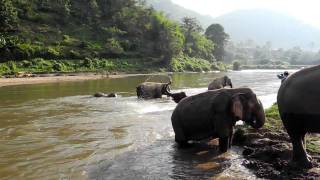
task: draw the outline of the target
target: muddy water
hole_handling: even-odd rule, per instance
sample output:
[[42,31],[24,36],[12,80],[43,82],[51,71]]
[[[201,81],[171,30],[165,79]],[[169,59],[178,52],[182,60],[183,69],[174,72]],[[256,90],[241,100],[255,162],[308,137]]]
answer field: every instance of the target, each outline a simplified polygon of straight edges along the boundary
[[[145,101],[135,98],[135,86],[151,76],[136,76],[118,79],[110,79],[89,81],[4,87],[0,88],[0,178],[5,179],[159,179],[205,179],[216,178],[255,179],[254,175],[241,165],[242,160],[240,147],[235,147],[225,155],[218,155],[214,145],[209,147],[200,142],[191,148],[183,150],[177,148],[174,142],[174,136],[170,120],[171,114],[176,104],[167,98]],[[251,87],[261,99],[266,108],[275,102],[276,93],[280,83],[276,76],[282,70],[264,70],[252,71],[217,73],[195,73],[173,74],[173,91],[186,91],[187,95],[190,95],[205,91],[208,84],[213,78],[226,74],[232,78],[235,87],[246,86]],[[105,92],[118,92],[121,97],[115,99],[101,98],[94,98],[90,96],[98,91]],[[152,76],[150,80],[167,81],[164,77]]]

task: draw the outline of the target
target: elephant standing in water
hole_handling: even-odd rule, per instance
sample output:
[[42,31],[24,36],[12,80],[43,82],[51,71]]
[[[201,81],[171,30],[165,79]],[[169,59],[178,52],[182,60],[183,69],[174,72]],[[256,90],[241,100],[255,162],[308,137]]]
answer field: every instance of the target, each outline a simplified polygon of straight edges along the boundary
[[171,118],[172,124],[175,134],[175,141],[181,145],[186,145],[189,140],[199,140],[212,137],[219,138],[219,148],[220,152],[226,152],[231,146],[234,126],[237,120],[242,120],[249,124],[255,128],[260,128],[264,125],[265,119],[265,115],[263,107],[261,103],[251,89],[247,88],[239,88],[235,89],[222,89],[204,92],[197,95],[187,97],[181,100],[181,101],[177,106],[174,111]]
[[170,91],[170,87],[171,81],[168,83],[163,83],[149,82],[145,82],[140,84],[136,87],[137,97],[140,98],[150,99],[155,98],[161,98],[163,94],[164,95],[168,95]]
[[224,76],[222,77],[214,79],[210,84],[209,83],[208,90],[212,90],[224,88],[224,87],[229,86],[232,88],[233,86],[231,80],[228,76]]
[[305,135],[307,133],[320,133],[320,65],[312,67],[303,69],[287,77],[287,78],[281,85],[279,89],[277,99],[279,110],[280,115],[283,123],[291,140],[293,147],[293,160],[299,164],[305,167],[312,167],[311,158],[306,152]]

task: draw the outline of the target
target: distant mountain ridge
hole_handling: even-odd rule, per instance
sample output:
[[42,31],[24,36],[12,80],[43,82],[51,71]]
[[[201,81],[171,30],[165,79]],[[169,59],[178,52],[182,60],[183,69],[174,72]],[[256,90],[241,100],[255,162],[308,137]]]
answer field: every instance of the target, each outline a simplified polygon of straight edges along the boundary
[[311,50],[320,47],[320,43],[318,44],[316,43],[320,42],[320,29],[315,28],[300,21],[290,16],[277,12],[269,10],[263,9],[253,9],[249,10],[243,10],[235,11],[225,15],[215,18],[215,22],[222,24],[225,28],[225,31],[231,35],[232,40],[237,41],[244,41],[249,39],[253,40],[259,44],[263,44],[268,41],[271,42],[273,47],[280,48],[290,48],[294,46],[299,46],[302,48]]
[[168,16],[170,18],[179,21],[181,21],[182,18],[187,16],[189,17],[193,17],[197,18],[203,27],[206,27],[210,25],[214,22],[214,18],[208,15],[202,15],[196,12],[185,8],[176,4],[175,4],[170,0],[146,0],[146,1],[148,5],[152,5],[156,10],[165,12]]
[[305,24],[297,19],[281,13],[264,9],[252,9],[235,11],[215,18],[203,15],[175,4],[170,0],[147,0],[147,3],[152,5],[157,10],[165,12],[169,18],[180,21],[184,16],[196,17],[204,28],[214,23],[218,23],[224,26],[225,30],[230,36],[232,42],[252,40],[260,45],[264,44],[268,41],[270,41],[273,48],[291,48],[295,46],[298,46],[304,49],[311,50],[318,50],[320,47],[320,30],[310,25]]

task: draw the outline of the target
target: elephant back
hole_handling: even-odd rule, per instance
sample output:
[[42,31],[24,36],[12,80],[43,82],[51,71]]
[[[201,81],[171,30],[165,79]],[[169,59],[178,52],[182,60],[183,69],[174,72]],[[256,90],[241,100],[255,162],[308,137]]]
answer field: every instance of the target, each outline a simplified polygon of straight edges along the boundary
[[222,78],[217,78],[212,81],[208,86],[208,90],[213,90],[223,88],[223,85],[224,77],[220,77]]
[[280,112],[291,113],[304,113],[308,112],[312,113],[316,112],[320,112],[320,98],[319,94],[320,90],[320,65],[319,65],[303,69],[288,76],[288,77],[281,85],[278,92],[277,102],[278,102]]

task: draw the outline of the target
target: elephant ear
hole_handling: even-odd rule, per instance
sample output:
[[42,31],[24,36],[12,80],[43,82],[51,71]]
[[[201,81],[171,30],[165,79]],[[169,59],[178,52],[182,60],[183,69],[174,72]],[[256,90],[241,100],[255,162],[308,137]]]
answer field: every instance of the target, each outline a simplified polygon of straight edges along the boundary
[[242,102],[240,98],[241,94],[237,94],[232,97],[232,101],[231,110],[234,116],[237,120],[243,120],[244,110]]

